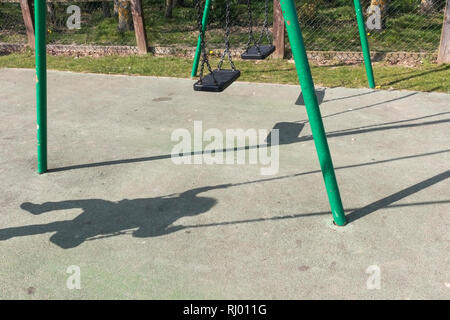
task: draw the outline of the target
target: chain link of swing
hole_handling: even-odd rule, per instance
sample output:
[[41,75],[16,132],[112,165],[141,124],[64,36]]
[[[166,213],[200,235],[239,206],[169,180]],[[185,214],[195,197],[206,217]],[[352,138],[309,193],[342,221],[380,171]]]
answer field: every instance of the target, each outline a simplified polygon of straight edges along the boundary
[[231,2],[230,0],[226,0],[226,11],[225,38],[225,42],[224,44],[225,48],[218,64],[218,70],[222,70],[222,65],[226,56],[227,57],[231,66],[232,70],[236,70],[235,66],[232,59],[230,48],[230,10]]
[[[216,84],[218,83],[213,73],[208,57],[206,50],[206,36],[203,30],[202,16],[204,8],[200,3],[202,1],[198,0],[196,1],[197,21],[197,26],[199,33],[200,39],[201,57],[201,61],[199,75],[200,83],[203,78],[204,70],[205,64],[208,70]],[[225,26],[224,47],[221,57],[218,63],[217,70],[221,70],[226,57],[227,58],[233,71],[237,70],[234,64],[230,47],[230,43],[231,23],[230,14],[231,0],[226,0]]]
[[200,3],[200,1],[196,1],[197,19],[197,24],[199,32],[200,39],[201,45],[200,44],[201,52],[201,62],[199,74],[200,82],[203,77],[204,69],[206,63],[206,65],[210,74],[212,74],[213,80],[217,85],[217,81],[214,76],[212,70],[211,65],[210,65],[206,51],[206,46],[205,33],[203,32],[202,15],[203,9]]
[[[253,44],[257,49],[258,53],[261,53],[260,46],[265,35],[267,40],[271,45],[272,41],[269,29],[268,16],[268,0],[265,0],[264,5],[264,19],[263,28],[257,40],[255,37],[253,31],[252,9],[251,4],[251,0],[247,0],[248,32],[248,41],[246,47],[247,52]],[[211,74],[215,83],[218,84],[213,74],[206,50],[205,32],[203,32],[202,15],[203,9],[201,5],[201,0],[196,0],[197,24],[200,39],[201,57],[201,62],[199,75],[200,83],[204,73],[204,66],[206,65],[210,74]],[[231,20],[230,15],[231,0],[226,0],[225,21],[224,49],[219,60],[217,69],[222,71],[222,67],[226,57],[231,65],[231,70],[236,71],[235,65],[233,61],[230,46]]]
[[259,39],[255,39],[253,28],[253,14],[251,4],[251,0],[247,0],[247,13],[248,21],[247,19],[248,29],[248,40],[246,46],[246,51],[254,44],[260,54],[260,48],[259,48],[262,42],[264,35],[265,35],[268,43],[270,44],[272,43],[272,39],[269,28],[269,24],[268,20],[269,12],[268,0],[265,0],[264,5],[264,18],[263,27],[258,38]]

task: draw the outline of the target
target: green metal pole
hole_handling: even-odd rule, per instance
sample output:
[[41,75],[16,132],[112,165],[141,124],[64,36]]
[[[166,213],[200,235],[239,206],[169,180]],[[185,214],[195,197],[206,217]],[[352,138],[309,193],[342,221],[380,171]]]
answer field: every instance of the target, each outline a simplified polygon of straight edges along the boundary
[[375,82],[373,72],[369,46],[366,32],[365,27],[364,18],[360,2],[360,0],[354,0],[354,3],[356,14],[360,38],[364,59],[365,67],[369,85],[370,88],[375,88]]
[[[191,78],[195,77],[197,74],[198,67],[201,54],[201,37],[205,34],[208,22],[209,13],[212,0],[206,0],[202,19],[202,31],[198,38],[197,46],[195,54],[194,59],[193,65],[191,73]],[[201,0],[196,0],[199,1]]]
[[340,226],[345,225],[346,221],[342,203],[329,149],[319,107],[316,95],[313,81],[307,56],[302,34],[299,23],[294,0],[280,0],[281,7],[285,21],[289,39],[304,100],[318,156],[333,217],[336,224]]
[[35,0],[35,48],[36,70],[36,93],[37,115],[37,143],[38,173],[41,174],[47,172],[47,86],[46,63],[46,0]]

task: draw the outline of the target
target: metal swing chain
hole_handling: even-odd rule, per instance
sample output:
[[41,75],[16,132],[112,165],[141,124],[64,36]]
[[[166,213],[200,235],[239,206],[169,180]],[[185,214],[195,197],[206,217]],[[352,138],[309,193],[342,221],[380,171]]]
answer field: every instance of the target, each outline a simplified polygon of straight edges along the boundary
[[226,22],[225,29],[226,27],[225,38],[225,48],[221,58],[218,64],[218,70],[221,70],[223,62],[224,62],[225,56],[227,56],[231,66],[232,70],[235,72],[236,68],[232,60],[230,48],[230,43],[229,39],[230,33],[230,1],[232,0],[226,0]]
[[268,0],[265,0],[265,12],[263,28],[261,32],[260,36],[258,40],[257,45],[258,47],[261,43],[262,39],[265,33],[265,35],[267,40],[270,45],[272,42],[272,41],[269,30],[268,23]]
[[251,5],[251,0],[247,0],[248,19],[248,41],[246,47],[246,51],[248,51],[248,50],[251,46],[253,44],[257,41],[256,40],[253,33],[253,23]]
[[202,12],[201,8],[200,3],[201,0],[197,0],[196,2],[197,16],[197,23],[199,31],[199,34],[201,42],[200,46],[201,50],[201,54],[202,56],[200,69],[199,78],[199,80],[200,84],[203,78],[204,67],[206,63],[206,65],[215,83],[217,84],[217,82],[213,74],[212,69],[207,56],[206,51],[206,45],[205,36],[204,32],[202,32],[203,27],[202,22]]

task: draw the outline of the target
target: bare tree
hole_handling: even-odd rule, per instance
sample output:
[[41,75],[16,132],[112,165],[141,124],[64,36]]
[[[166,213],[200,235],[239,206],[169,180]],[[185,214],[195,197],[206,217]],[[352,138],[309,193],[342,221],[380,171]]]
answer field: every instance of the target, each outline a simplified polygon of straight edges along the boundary
[[376,6],[380,9],[381,19],[381,28],[384,29],[385,29],[386,26],[387,14],[390,2],[390,0],[371,0],[370,2],[370,6],[372,7]]
[[117,1],[118,7],[118,15],[119,19],[118,30],[122,32],[132,30],[132,18],[130,2],[126,0],[119,0]]
[[421,12],[424,13],[429,13],[435,11],[436,7],[436,2],[438,1],[432,0],[421,0],[421,2],[419,6]]
[[118,6],[119,8],[118,0],[114,0],[113,10],[114,14],[114,16],[118,16]]
[[176,0],[165,0],[165,17],[168,18],[172,18],[173,14],[173,9],[176,3]]
[[47,14],[49,21],[52,26],[55,26],[56,22],[55,5],[53,3],[49,2],[47,2]]
[[104,17],[107,18],[111,17],[110,8],[109,2],[105,1],[102,1],[102,9]]

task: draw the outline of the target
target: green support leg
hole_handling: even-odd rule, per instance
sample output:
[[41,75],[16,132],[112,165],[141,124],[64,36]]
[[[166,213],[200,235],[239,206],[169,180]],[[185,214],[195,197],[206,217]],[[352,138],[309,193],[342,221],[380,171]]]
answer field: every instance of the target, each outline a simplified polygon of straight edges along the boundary
[[47,172],[47,85],[46,62],[46,0],[35,0],[35,50],[36,72],[36,92],[37,114],[37,145],[38,173],[41,174]]
[[191,78],[195,77],[197,74],[198,67],[200,59],[201,53],[201,37],[205,34],[208,22],[209,13],[212,0],[206,0],[202,19],[202,32],[200,36],[199,34],[196,51],[195,53],[193,65],[191,73]]
[[360,38],[363,54],[365,66],[367,76],[370,89],[371,88],[375,88],[375,82],[373,72],[369,46],[366,32],[365,27],[364,18],[360,2],[360,0],[354,0],[354,3],[356,14]]
[[323,124],[312,77],[301,30],[300,28],[294,0],[280,0],[281,6],[292,51],[300,84],[304,99],[309,120],[325,184],[334,221],[337,225],[342,226],[346,224],[345,216],[338,186]]

